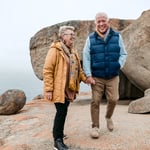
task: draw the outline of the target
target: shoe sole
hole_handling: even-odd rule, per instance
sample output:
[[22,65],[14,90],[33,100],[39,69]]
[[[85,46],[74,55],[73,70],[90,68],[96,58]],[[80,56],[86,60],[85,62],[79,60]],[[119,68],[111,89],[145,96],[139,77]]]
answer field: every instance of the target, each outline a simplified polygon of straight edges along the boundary
[[100,137],[98,136],[91,136],[92,139],[98,139]]
[[[58,150],[55,146],[53,149],[54,150]],[[69,148],[66,149],[69,150]]]

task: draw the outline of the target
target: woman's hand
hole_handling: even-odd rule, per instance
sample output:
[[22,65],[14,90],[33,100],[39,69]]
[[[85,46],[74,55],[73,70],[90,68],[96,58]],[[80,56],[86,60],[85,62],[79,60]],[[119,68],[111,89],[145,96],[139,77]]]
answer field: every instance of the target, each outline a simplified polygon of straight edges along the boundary
[[52,99],[53,93],[51,92],[46,92],[45,95],[47,99],[51,101]]

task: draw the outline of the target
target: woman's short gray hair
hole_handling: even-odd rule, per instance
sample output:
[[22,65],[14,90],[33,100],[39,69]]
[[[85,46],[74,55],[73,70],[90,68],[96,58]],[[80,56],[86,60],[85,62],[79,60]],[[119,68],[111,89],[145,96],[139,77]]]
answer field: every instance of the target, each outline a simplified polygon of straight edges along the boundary
[[74,31],[76,29],[72,26],[60,26],[58,35],[60,38],[62,34],[63,35],[64,34],[66,30],[70,30]]

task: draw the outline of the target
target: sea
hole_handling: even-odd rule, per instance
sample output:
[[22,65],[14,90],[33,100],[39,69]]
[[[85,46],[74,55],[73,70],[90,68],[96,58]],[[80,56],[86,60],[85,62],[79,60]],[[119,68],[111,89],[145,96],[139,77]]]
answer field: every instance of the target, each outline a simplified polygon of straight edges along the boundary
[[[26,96],[26,100],[29,101],[33,100],[33,98],[37,96],[42,94],[43,96],[43,81],[37,78],[33,71],[32,70],[30,71],[10,71],[4,72],[6,71],[1,72],[0,77],[0,95],[1,95],[8,90],[12,89],[16,89],[24,91],[24,92]],[[81,82],[80,87],[80,92],[90,92],[90,86]]]

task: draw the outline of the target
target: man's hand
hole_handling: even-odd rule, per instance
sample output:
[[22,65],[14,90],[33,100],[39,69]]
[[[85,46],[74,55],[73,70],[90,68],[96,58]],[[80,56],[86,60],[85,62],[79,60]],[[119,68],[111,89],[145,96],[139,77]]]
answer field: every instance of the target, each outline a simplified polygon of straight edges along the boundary
[[95,79],[94,81],[93,77],[89,76],[90,77],[87,77],[86,83],[89,84],[95,84]]
[[45,95],[47,98],[47,99],[51,101],[52,100],[52,96],[53,96],[52,92],[46,92]]

